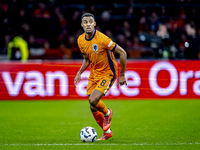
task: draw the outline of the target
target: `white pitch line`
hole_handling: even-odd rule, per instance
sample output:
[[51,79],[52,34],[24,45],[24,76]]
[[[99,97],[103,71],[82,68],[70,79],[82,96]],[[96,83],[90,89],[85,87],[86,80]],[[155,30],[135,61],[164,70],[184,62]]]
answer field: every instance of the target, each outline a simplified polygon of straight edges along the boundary
[[73,143],[59,144],[53,143],[55,144],[6,144],[0,145],[1,146],[74,146],[72,145],[76,146],[87,145],[92,145],[90,146],[95,145],[95,146],[99,145],[108,145],[106,146],[111,145],[112,147],[112,145],[116,146],[115,145],[119,146],[121,145],[126,146],[127,144],[127,146],[131,145],[135,146],[133,145],[137,146],[141,145],[141,146],[145,145],[149,146],[147,145],[152,146],[174,146],[178,145],[176,146],[181,145],[200,145],[200,143],[198,142],[194,142],[196,143],[157,143],[153,144],[147,143],[134,143],[122,144],[118,143],[120,144],[114,143],[104,143],[106,144],[100,143],[99,144],[93,143]]

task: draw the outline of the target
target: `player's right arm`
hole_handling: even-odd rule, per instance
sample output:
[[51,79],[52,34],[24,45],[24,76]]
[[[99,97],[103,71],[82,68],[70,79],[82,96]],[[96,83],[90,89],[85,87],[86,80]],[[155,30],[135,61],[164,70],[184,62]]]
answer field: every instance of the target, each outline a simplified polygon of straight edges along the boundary
[[82,66],[81,67],[77,73],[76,77],[74,79],[74,85],[76,89],[76,83],[79,82],[80,82],[81,76],[82,73],[89,67],[90,63],[90,61],[86,53],[82,53],[84,59],[83,60]]

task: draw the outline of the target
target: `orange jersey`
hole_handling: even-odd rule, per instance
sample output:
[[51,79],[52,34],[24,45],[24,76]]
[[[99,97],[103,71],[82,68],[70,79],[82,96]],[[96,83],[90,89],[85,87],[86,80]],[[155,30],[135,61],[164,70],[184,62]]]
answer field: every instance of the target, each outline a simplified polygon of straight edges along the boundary
[[97,81],[104,76],[109,75],[114,77],[112,78],[116,78],[118,74],[117,65],[113,52],[115,49],[117,45],[115,42],[114,42],[108,37],[99,31],[97,30],[95,30],[93,35],[90,39],[86,39],[85,34],[85,33],[79,36],[78,41],[77,39],[79,48],[82,53],[86,53],[91,63],[91,71],[90,75],[89,80],[93,80]]

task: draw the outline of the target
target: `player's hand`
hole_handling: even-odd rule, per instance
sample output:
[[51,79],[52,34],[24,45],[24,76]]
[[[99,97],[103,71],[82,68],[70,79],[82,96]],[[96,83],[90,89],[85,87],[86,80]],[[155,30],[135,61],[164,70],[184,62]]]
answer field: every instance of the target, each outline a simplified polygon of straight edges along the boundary
[[120,86],[125,85],[127,85],[126,78],[124,75],[122,75],[119,77],[118,84],[120,84]]
[[81,74],[79,73],[77,73],[76,77],[74,79],[74,86],[76,89],[76,84],[79,83],[81,78]]

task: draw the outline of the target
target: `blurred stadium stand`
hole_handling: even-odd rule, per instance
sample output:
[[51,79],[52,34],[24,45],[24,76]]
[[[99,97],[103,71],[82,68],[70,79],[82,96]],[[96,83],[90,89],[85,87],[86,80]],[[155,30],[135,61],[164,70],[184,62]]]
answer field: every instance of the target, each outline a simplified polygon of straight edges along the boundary
[[108,1],[104,0],[97,0],[91,4],[85,4],[83,0],[70,1],[56,0],[45,0],[41,1],[33,0],[0,0],[0,7],[0,60],[4,60],[6,59],[8,44],[13,37],[19,35],[28,43],[29,53],[29,59],[78,59],[82,57],[76,42],[78,36],[83,33],[80,23],[81,15],[86,12],[90,12],[94,14],[96,19],[97,24],[96,28],[106,34],[127,51],[129,59],[185,59],[185,52],[187,39],[188,35],[185,30],[185,24],[192,21],[196,24],[197,38],[199,38],[200,28],[200,1],[194,0],[151,0],[112,0]]

